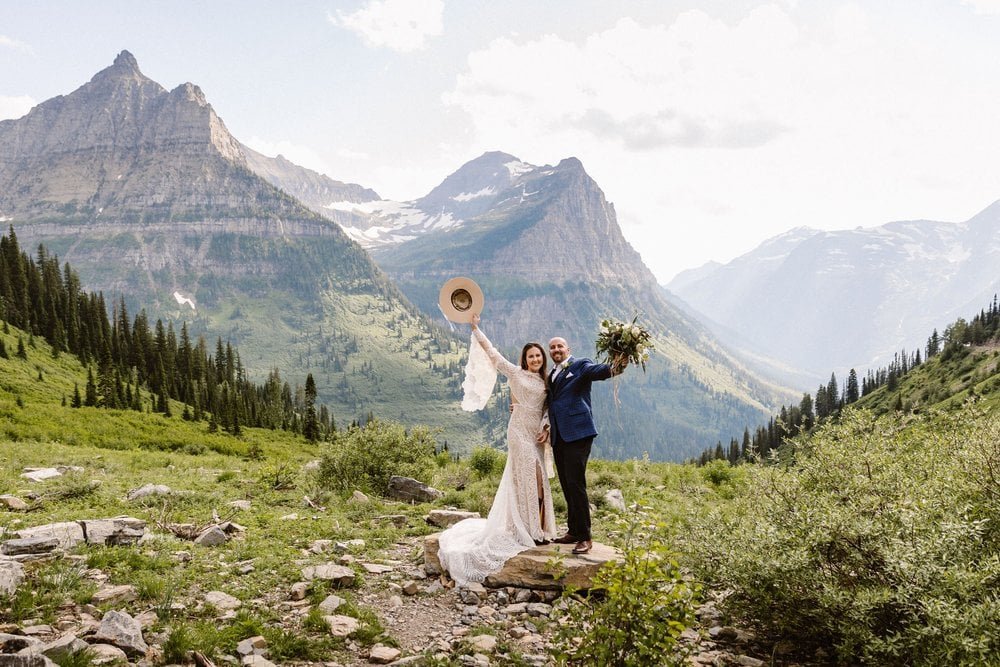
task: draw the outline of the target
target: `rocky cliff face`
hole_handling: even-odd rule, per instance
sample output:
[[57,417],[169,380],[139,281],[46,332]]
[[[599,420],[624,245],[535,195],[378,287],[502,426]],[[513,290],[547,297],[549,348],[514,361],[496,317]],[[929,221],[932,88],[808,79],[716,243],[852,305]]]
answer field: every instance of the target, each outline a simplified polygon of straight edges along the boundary
[[964,224],[921,221],[894,222],[879,227],[828,232],[800,228],[764,242],[759,248],[730,262],[679,276],[667,287],[717,324],[716,331],[734,345],[745,346],[811,372],[814,381],[827,381],[832,369],[840,376],[853,366],[858,370],[885,364],[903,347],[913,350],[923,345],[929,332],[985,306],[1000,287],[1000,202],[995,203]]

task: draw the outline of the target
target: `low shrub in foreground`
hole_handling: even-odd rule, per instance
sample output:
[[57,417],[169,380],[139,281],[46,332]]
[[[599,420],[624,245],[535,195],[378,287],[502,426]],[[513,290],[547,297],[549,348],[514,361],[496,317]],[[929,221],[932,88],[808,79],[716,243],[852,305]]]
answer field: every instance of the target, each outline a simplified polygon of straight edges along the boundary
[[385,496],[388,491],[389,478],[394,475],[410,477],[426,482],[437,467],[435,461],[435,443],[430,431],[423,427],[417,427],[409,431],[400,424],[374,420],[364,426],[334,433],[321,459],[318,478],[321,485],[338,492],[346,493],[356,489]]
[[748,466],[745,486],[734,500],[695,525],[686,546],[702,577],[717,588],[733,591],[723,607],[733,618],[775,638],[786,638],[803,647],[834,649],[840,662],[855,664],[994,664],[1000,649],[1000,524],[1000,463],[1000,417],[967,409],[955,414],[914,417],[874,417],[869,413],[851,410],[807,440],[795,443],[797,449],[789,465]]

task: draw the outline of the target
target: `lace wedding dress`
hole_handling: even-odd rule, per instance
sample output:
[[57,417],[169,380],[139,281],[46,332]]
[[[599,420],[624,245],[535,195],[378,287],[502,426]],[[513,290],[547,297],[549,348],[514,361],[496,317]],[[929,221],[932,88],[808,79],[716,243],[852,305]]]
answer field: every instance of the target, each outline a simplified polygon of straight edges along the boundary
[[[505,375],[516,403],[508,424],[507,437],[508,448],[506,465],[488,517],[463,520],[442,533],[439,540],[439,558],[442,566],[457,583],[482,582],[486,577],[500,570],[509,558],[534,546],[534,541],[554,538],[556,528],[544,452],[535,439],[542,425],[546,389],[544,380],[538,375],[509,362],[494,347],[478,328],[473,334],[464,387],[467,396],[462,408],[482,408],[491,392],[497,369]],[[543,499],[540,507],[538,485],[541,480]]]

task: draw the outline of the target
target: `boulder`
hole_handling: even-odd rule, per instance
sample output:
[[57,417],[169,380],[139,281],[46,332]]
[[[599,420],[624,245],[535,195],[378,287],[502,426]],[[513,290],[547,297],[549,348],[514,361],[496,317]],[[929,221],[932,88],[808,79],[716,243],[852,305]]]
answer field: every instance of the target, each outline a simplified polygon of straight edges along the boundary
[[[513,587],[541,590],[560,590],[570,586],[580,589],[591,589],[594,575],[606,562],[622,559],[621,553],[610,546],[595,542],[589,554],[575,555],[571,553],[572,545],[549,544],[532,548],[518,554],[509,560],[500,571],[488,577],[483,583],[490,588]],[[440,574],[442,570],[438,555],[438,533],[424,537],[424,569],[429,574]]]
[[361,565],[369,574],[383,574],[394,571],[394,567],[387,565],[363,562]]
[[353,617],[341,615],[330,615],[322,617],[329,627],[330,634],[336,637],[346,637],[357,631],[360,627],[360,622]]
[[104,614],[97,632],[92,639],[96,643],[107,643],[118,647],[131,657],[143,657],[149,648],[143,639],[140,624],[127,612],[112,610]]
[[18,539],[7,540],[0,545],[0,553],[6,556],[17,556],[29,554],[39,554],[51,552],[59,547],[59,541],[56,537],[37,536]]
[[398,659],[401,654],[401,650],[379,644],[377,644],[370,649],[369,656],[369,662],[376,664],[389,664]]
[[172,489],[168,486],[164,485],[157,485],[149,483],[142,486],[136,489],[130,490],[127,495],[127,500],[132,501],[151,496],[158,495],[168,495],[172,493]]
[[0,654],[0,667],[57,667],[57,664],[45,655],[38,653],[27,653],[14,655]]
[[205,595],[204,600],[206,604],[210,604],[217,609],[225,611],[232,610],[239,608],[242,604],[240,600],[226,593],[219,591],[211,591]]
[[277,667],[274,663],[268,660],[261,655],[257,654],[250,654],[242,658],[241,663],[244,667]]
[[388,490],[390,498],[411,502],[431,502],[444,496],[443,492],[433,488],[415,479],[399,476],[392,476],[389,481],[389,486]]
[[22,473],[21,477],[37,482],[61,476],[63,474],[56,468],[25,468],[26,472]]
[[481,518],[480,513],[449,509],[434,509],[425,518],[426,522],[437,527],[446,528],[451,526],[458,522],[468,518]]
[[18,497],[6,494],[4,495],[0,495],[0,506],[5,507],[9,510],[14,511],[25,511],[30,507],[25,501]]
[[359,490],[355,490],[348,502],[363,504],[370,502],[370,500],[368,496]]
[[79,522],[83,529],[86,542],[92,545],[121,545],[137,543],[145,534],[146,522],[140,519],[123,516],[109,519],[85,520]]
[[331,614],[335,611],[342,605],[346,603],[346,600],[338,596],[330,594],[318,606],[321,611],[327,614]]
[[68,632],[53,640],[37,646],[31,649],[46,656],[51,659],[59,661],[66,656],[77,653],[88,648],[87,642],[77,638],[74,633]]
[[237,646],[237,653],[242,656],[253,655],[262,655],[266,654],[267,646],[267,642],[264,637],[258,635],[242,640]]
[[351,568],[333,563],[325,563],[327,564],[306,567],[302,571],[303,578],[309,581],[318,579],[331,581],[338,586],[350,586],[354,584],[356,576],[354,571]]
[[0,558],[0,596],[12,596],[24,578],[24,570],[22,565],[16,561]]
[[495,636],[483,634],[471,637],[467,640],[475,652],[480,653],[488,653],[493,652],[497,645],[497,640]]
[[217,546],[226,543],[229,539],[225,532],[218,526],[210,526],[203,531],[195,538],[194,543],[203,546],[208,547]]
[[97,665],[124,664],[128,663],[128,657],[123,650],[113,645],[102,643],[90,645],[89,650],[92,658],[91,665]]
[[59,548],[70,550],[86,540],[82,526],[77,521],[69,521],[42,525],[18,530],[13,533],[19,538],[44,537],[57,539]]
[[116,604],[135,600],[138,596],[135,586],[129,585],[118,585],[114,586],[106,586],[100,589],[92,596],[91,601],[94,605],[111,604]]
[[605,503],[611,508],[622,513],[626,510],[626,506],[622,492],[618,489],[611,489],[604,496]]
[[20,635],[16,635],[4,633],[0,633],[0,654],[10,654],[42,645],[42,641],[36,638]]

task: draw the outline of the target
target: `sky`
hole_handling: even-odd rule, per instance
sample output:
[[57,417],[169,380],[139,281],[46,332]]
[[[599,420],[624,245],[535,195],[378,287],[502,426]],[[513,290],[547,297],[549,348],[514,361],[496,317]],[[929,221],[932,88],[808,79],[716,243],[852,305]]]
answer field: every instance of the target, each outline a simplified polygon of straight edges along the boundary
[[200,86],[233,135],[252,148],[376,190],[384,199],[405,200],[421,197],[467,161],[496,149],[541,166],[575,155],[615,206],[624,234],[661,282],[710,260],[725,262],[792,228],[851,229],[911,218],[963,222],[1000,197],[1000,0],[798,1],[538,0],[312,0],[276,3],[252,0],[92,1],[0,0],[0,119],[20,117],[41,101],[77,89],[125,48],[135,55],[143,72],[169,89],[190,81]]

